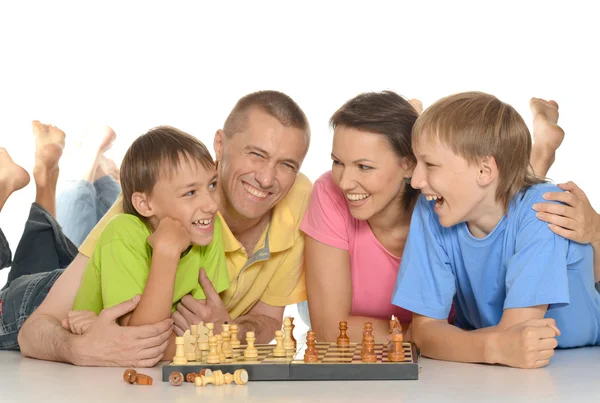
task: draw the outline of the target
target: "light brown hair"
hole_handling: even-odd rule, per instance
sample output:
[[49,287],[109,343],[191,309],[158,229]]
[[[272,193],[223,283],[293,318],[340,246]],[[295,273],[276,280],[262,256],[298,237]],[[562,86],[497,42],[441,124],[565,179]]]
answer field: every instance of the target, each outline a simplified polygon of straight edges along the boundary
[[480,92],[465,92],[442,98],[424,111],[417,120],[413,129],[413,138],[420,136],[427,136],[431,139],[436,139],[449,148],[457,155],[472,163],[477,163],[480,158],[489,156],[494,157],[499,173],[498,186],[496,192],[496,200],[501,201],[507,210],[511,200],[520,192],[535,184],[546,182],[535,175],[530,165],[530,157],[532,145],[531,135],[522,117],[513,107],[488,94]]
[[171,178],[176,175],[182,163],[196,161],[208,170],[215,170],[215,165],[213,159],[205,145],[195,137],[178,129],[168,126],[158,126],[137,138],[128,149],[123,159],[120,169],[120,176],[123,198],[123,209],[125,213],[135,215],[147,223],[147,219],[139,214],[132,203],[132,195],[136,192],[151,194],[154,187],[160,178]]
[[[335,130],[337,126],[342,126],[381,135],[387,140],[399,160],[406,158],[412,165],[417,163],[411,147],[411,131],[416,120],[419,115],[409,101],[392,91],[362,93],[348,101],[334,113],[330,120],[330,126]],[[409,210],[421,192],[407,184],[402,199],[402,207]]]
[[265,90],[252,93],[241,98],[236,104],[226,120],[223,129],[226,135],[230,137],[236,133],[244,130],[246,124],[248,112],[254,108],[260,108],[271,116],[278,120],[283,126],[296,128],[304,131],[307,146],[307,150],[310,142],[310,126],[307,117],[297,103],[289,96],[281,92],[270,90]]

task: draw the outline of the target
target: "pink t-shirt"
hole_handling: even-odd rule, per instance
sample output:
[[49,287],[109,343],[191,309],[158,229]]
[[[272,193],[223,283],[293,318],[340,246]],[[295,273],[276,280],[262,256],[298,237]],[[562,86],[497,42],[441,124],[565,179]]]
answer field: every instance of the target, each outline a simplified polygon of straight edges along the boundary
[[309,236],[318,241],[333,247],[349,251],[352,283],[352,315],[388,319],[394,314],[402,322],[410,322],[412,317],[410,312],[391,304],[391,298],[401,259],[388,252],[375,237],[367,221],[355,219],[351,214],[344,195],[337,185],[333,182],[331,170],[321,176],[314,184],[311,198],[300,228]]

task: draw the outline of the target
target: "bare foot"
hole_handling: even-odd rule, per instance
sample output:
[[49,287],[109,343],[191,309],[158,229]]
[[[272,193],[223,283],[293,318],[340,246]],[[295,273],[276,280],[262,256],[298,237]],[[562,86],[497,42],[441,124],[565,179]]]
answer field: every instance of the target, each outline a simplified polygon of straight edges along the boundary
[[533,136],[535,147],[541,147],[543,151],[549,154],[554,154],[561,144],[564,138],[564,130],[558,125],[559,111],[559,106],[554,100],[549,101],[538,98],[532,98],[530,101],[530,107],[533,117]]
[[96,172],[95,180],[97,180],[103,176],[108,175],[112,177],[117,183],[120,183],[120,170],[116,163],[112,159],[102,156]]
[[30,181],[30,177],[27,171],[13,161],[5,148],[0,147],[0,211],[8,198],[13,192],[14,192],[26,186]]
[[414,108],[415,108],[419,115],[423,112],[423,107],[422,102],[418,99],[410,99],[409,101]]
[[35,164],[33,174],[37,186],[46,186],[50,180],[55,183],[58,176],[59,169],[58,164],[63,152],[65,141],[65,133],[57,127],[51,125],[43,124],[38,121],[32,121],[32,128],[36,143],[35,158]]

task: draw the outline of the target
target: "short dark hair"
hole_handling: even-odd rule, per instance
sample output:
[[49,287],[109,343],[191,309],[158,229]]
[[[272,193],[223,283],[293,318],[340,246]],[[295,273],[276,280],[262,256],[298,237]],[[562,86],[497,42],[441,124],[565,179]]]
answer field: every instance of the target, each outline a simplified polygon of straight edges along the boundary
[[[383,91],[381,92],[370,92],[360,94],[348,101],[334,113],[330,120],[330,126],[335,130],[337,126],[342,126],[381,135],[386,139],[399,159],[405,158],[413,164],[417,163],[411,147],[411,133],[413,126],[419,115],[410,102],[393,91]],[[418,197],[420,192],[407,184],[402,199],[402,205],[406,210],[410,209]]]
[[120,169],[120,179],[122,188],[124,213],[135,215],[147,223],[146,219],[137,212],[132,202],[132,193],[139,192],[150,194],[162,175],[172,175],[177,174],[183,160],[196,161],[209,170],[215,170],[214,161],[207,148],[201,141],[189,134],[170,126],[158,126],[137,138],[128,149],[123,159]]
[[289,127],[297,128],[305,132],[307,143],[307,149],[310,142],[310,126],[307,117],[297,103],[289,96],[281,92],[270,90],[265,90],[252,93],[240,98],[226,119],[223,129],[226,135],[230,136],[243,130],[246,124],[247,114],[252,108],[259,108],[275,118],[284,126]]

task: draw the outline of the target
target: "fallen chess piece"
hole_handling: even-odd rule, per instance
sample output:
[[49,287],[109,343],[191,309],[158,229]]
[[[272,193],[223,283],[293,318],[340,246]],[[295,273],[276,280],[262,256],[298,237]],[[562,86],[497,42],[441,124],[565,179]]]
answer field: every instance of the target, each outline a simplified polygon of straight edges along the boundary
[[133,369],[126,369],[123,375],[124,381],[131,384],[146,385],[152,385],[152,378],[149,376],[138,372]]
[[183,374],[179,371],[173,371],[169,376],[169,383],[173,386],[179,386],[183,383],[184,379]]

